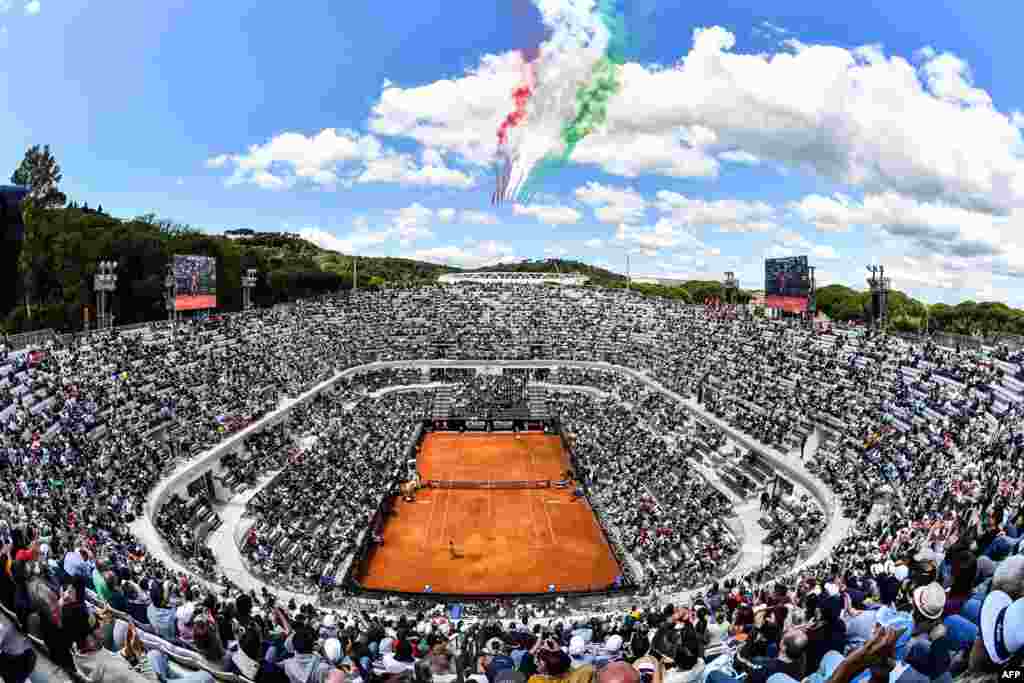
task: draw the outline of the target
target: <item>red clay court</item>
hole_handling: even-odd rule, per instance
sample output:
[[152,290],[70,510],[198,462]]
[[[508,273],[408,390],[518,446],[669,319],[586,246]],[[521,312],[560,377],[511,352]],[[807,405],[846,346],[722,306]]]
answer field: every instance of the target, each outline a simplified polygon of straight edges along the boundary
[[[557,591],[599,589],[610,586],[621,571],[586,500],[572,501],[572,490],[553,488],[515,489],[420,489],[413,504],[399,499],[384,528],[384,544],[374,549],[361,582],[365,588],[421,592],[429,585],[432,592],[472,594],[546,592],[552,583]],[[423,440],[417,461],[422,480],[475,481],[560,480],[569,465],[559,437],[542,434],[478,434],[430,433]],[[453,541],[460,556],[452,559],[448,541]]]

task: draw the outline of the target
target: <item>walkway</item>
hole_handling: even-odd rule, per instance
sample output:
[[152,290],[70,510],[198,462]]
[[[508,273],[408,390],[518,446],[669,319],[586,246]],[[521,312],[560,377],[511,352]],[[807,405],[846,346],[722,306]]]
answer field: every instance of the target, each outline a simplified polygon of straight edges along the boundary
[[223,505],[216,505],[215,508],[224,523],[208,537],[207,544],[213,552],[222,573],[245,591],[255,590],[259,593],[264,588],[276,595],[279,601],[286,602],[293,599],[299,604],[315,601],[313,594],[305,594],[299,593],[268,584],[249,572],[239,550],[239,543],[252,524],[243,524],[242,519],[245,513],[247,503],[272,481],[279,471],[272,471],[261,478],[253,488],[245,490]]
[[[295,399],[288,399],[276,410],[190,461],[179,464],[172,474],[157,484],[147,497],[145,513],[131,525],[132,531],[147,548],[148,552],[174,571],[189,572],[173,556],[153,525],[150,516],[173,490],[181,489],[204,468],[249,436],[284,419],[287,413],[295,404],[308,401],[343,378],[377,369],[424,367],[462,367],[471,368],[494,367],[537,368],[567,367],[610,371],[629,376],[681,403],[696,416],[722,430],[729,438],[749,448],[755,448],[777,463],[813,483],[821,493],[812,492],[827,509],[832,508],[829,524],[816,549],[806,561],[795,567],[793,571],[825,559],[837,543],[844,538],[853,521],[842,518],[831,490],[805,468],[799,458],[783,454],[743,433],[708,412],[692,398],[686,398],[664,387],[645,372],[604,362],[569,360],[482,360],[472,361],[450,360],[408,360],[404,361],[381,361],[347,369],[324,381]],[[745,567],[756,566],[753,547],[759,534],[744,521],[744,531],[748,534],[744,543],[744,555],[734,573]],[[201,581],[210,588],[219,592],[224,588]],[[425,385],[410,385],[401,389],[422,389]],[[255,578],[249,578],[258,587],[264,585]],[[279,596],[288,593],[277,589],[273,589]],[[233,528],[226,519],[223,528]],[[237,565],[229,568],[235,571],[242,571]],[[755,518],[753,527],[760,529]]]

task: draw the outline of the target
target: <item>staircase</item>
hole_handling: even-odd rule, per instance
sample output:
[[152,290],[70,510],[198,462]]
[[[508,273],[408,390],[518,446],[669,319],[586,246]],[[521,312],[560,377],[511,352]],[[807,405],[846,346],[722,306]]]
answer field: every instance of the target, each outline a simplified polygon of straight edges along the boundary
[[550,416],[548,400],[548,394],[545,388],[532,385],[528,385],[527,390],[527,404],[529,411],[530,419],[536,421],[548,420]]

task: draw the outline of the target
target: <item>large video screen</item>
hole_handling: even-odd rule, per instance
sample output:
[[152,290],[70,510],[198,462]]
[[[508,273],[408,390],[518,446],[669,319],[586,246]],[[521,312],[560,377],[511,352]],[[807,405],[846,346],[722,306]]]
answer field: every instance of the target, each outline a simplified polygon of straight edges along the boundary
[[807,298],[810,294],[810,281],[808,261],[807,256],[799,256],[785,258],[765,259],[765,291],[766,297],[776,296],[781,297],[800,297]]
[[216,260],[210,257],[200,256],[190,256],[174,255],[174,274],[176,285],[175,310],[192,310],[213,309],[217,307],[216,288]]

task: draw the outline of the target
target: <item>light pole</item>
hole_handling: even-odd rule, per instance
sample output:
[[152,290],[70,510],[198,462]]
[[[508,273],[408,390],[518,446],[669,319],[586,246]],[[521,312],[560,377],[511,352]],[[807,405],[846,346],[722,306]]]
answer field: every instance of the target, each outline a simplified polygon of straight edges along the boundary
[[108,296],[116,290],[117,277],[116,270],[118,265],[117,261],[99,261],[94,280],[94,288],[97,299],[97,315],[98,329],[110,328],[112,324],[111,317],[108,311]]
[[243,290],[243,311],[249,311],[252,307],[252,292],[256,285],[257,281],[257,270],[253,268],[249,268],[241,278],[241,282]]
[[168,314],[168,322],[171,323],[172,331],[172,339],[174,335],[176,287],[176,280],[172,264],[167,264],[164,281],[165,297],[165,303]]
[[731,304],[735,303],[738,295],[739,284],[734,272],[728,270],[725,274],[725,279],[723,285],[725,295],[726,303]]
[[872,275],[867,281],[871,293],[873,326],[877,329],[883,329],[888,321],[888,313],[887,300],[891,285],[891,279],[884,276],[884,266],[871,265],[866,268]]

